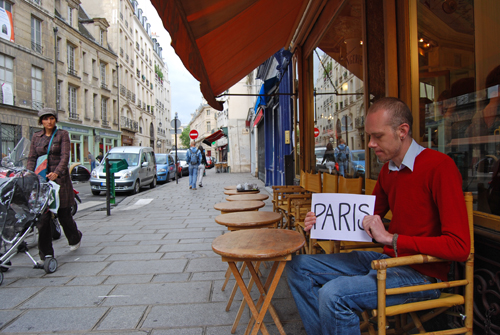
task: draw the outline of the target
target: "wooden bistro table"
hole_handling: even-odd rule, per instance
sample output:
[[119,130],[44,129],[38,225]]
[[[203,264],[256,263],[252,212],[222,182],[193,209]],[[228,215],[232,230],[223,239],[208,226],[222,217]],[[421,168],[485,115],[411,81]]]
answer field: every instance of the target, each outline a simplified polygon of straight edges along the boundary
[[232,185],[224,187],[224,190],[235,190],[237,189],[237,185]]
[[264,207],[265,203],[262,201],[230,201],[228,202],[224,202],[218,203],[214,205],[214,209],[221,211],[221,214],[225,214],[234,212],[251,211],[258,211],[258,209]]
[[[302,248],[305,243],[304,237],[299,233],[294,231],[281,229],[245,229],[218,236],[212,243],[212,248],[214,252],[222,256],[222,261],[227,262],[246,301],[252,314],[245,335],[253,327],[251,334],[256,335],[259,330],[264,334],[269,334],[263,322],[264,317],[268,309],[280,333],[284,335],[285,333],[274,308],[271,304],[271,300],[276,289],[287,261],[290,261],[294,252]],[[250,273],[260,293],[259,299],[255,305],[236,264],[238,262],[244,262]],[[258,266],[265,261],[270,261],[274,262],[264,285],[257,274]]]
[[233,190],[225,190],[224,193],[226,195],[234,195],[251,194],[256,194],[260,193],[260,190],[244,191],[238,191],[235,189]]
[[264,194],[244,194],[240,195],[232,195],[227,197],[226,200],[229,201],[247,201],[258,200],[263,201],[268,199],[269,197],[268,195]]

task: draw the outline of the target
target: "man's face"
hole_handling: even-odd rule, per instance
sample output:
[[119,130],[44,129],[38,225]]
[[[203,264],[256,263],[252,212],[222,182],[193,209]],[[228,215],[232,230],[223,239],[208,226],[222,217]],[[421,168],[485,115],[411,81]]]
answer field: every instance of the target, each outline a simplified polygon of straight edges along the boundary
[[390,125],[389,122],[390,113],[385,110],[379,110],[375,112],[367,115],[365,126],[365,130],[369,138],[368,147],[373,149],[376,155],[381,162],[386,162],[401,155],[402,143],[400,139],[399,130],[394,131]]

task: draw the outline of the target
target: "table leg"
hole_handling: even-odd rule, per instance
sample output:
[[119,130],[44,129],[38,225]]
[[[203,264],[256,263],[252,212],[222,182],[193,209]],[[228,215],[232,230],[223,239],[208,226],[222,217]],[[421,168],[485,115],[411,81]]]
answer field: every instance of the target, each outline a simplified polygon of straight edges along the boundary
[[[235,284],[232,291],[226,307],[226,311],[229,311],[230,308],[235,295],[237,291],[238,284],[236,282]],[[240,270],[240,276],[242,276],[246,267],[246,263],[244,261],[243,263]]]
[[261,294],[257,304],[258,309],[262,303],[260,311],[256,318],[253,312],[246,332],[244,333],[248,335],[248,330],[250,329],[253,322],[253,318],[255,318],[255,323],[260,327],[254,327],[251,334],[256,335],[261,327],[264,326],[263,319],[268,309],[281,335],[285,335],[284,329],[274,308],[271,304],[271,300],[283,272],[286,262],[287,261],[275,261],[267,279],[265,286],[263,286],[255,270],[246,262],[249,270]]
[[[250,310],[253,316],[258,319],[259,314],[254,303],[252,298],[241,276],[235,263],[230,261],[228,263],[231,270],[243,294],[244,299],[246,300]],[[265,325],[262,322],[257,330],[258,331],[259,327],[264,335],[269,335],[269,334]],[[254,268],[250,261],[250,267]],[[259,280],[258,277],[257,275],[257,280]],[[247,263],[247,267],[249,266]]]
[[225,275],[225,281],[221,289],[221,291],[224,291],[227,284],[230,278],[231,271],[229,267],[228,268]]
[[[243,299],[241,303],[234,322],[233,321],[233,326],[230,333],[234,334],[238,325],[244,310],[245,304],[246,306],[246,301]],[[251,277],[248,285],[247,289],[250,293],[254,282],[253,277]],[[262,262],[258,261],[256,264],[257,271],[259,271],[260,264]],[[259,275],[261,276],[263,275],[259,272]],[[235,290],[237,288],[236,284],[235,286]],[[225,310],[228,311],[228,309]]]

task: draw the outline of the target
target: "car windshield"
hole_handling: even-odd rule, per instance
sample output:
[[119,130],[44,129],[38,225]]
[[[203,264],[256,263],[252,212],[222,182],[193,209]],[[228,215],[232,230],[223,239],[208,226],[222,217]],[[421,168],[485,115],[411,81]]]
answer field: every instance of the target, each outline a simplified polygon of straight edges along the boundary
[[316,159],[320,159],[322,160],[324,156],[326,149],[327,148],[322,148],[320,149],[315,149],[315,151]]
[[361,151],[357,152],[352,152],[352,160],[355,161],[364,161],[365,159],[365,153],[364,151]]
[[183,161],[187,160],[186,159],[186,152],[184,151],[178,151],[177,154],[178,160]]
[[129,167],[130,166],[137,166],[139,161],[139,154],[137,153],[109,153],[106,157],[109,159],[125,159]]
[[156,156],[155,154],[156,163],[159,164],[167,164],[167,155],[161,155],[157,154]]

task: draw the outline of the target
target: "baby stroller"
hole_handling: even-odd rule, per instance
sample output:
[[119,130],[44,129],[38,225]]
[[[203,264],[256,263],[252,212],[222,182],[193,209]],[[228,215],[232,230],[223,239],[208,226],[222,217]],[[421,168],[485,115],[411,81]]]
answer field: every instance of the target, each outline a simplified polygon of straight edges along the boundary
[[34,268],[43,268],[46,273],[54,273],[57,268],[57,260],[53,258],[46,258],[43,266],[37,263],[28,251],[28,245],[25,240],[34,233],[34,229],[41,216],[48,208],[51,198],[52,186],[33,172],[23,167],[23,163],[27,160],[30,143],[27,139],[22,138],[11,153],[2,159],[0,171],[0,285],[3,281],[3,272],[7,271],[11,266],[10,260],[18,253],[25,253],[34,264]]

